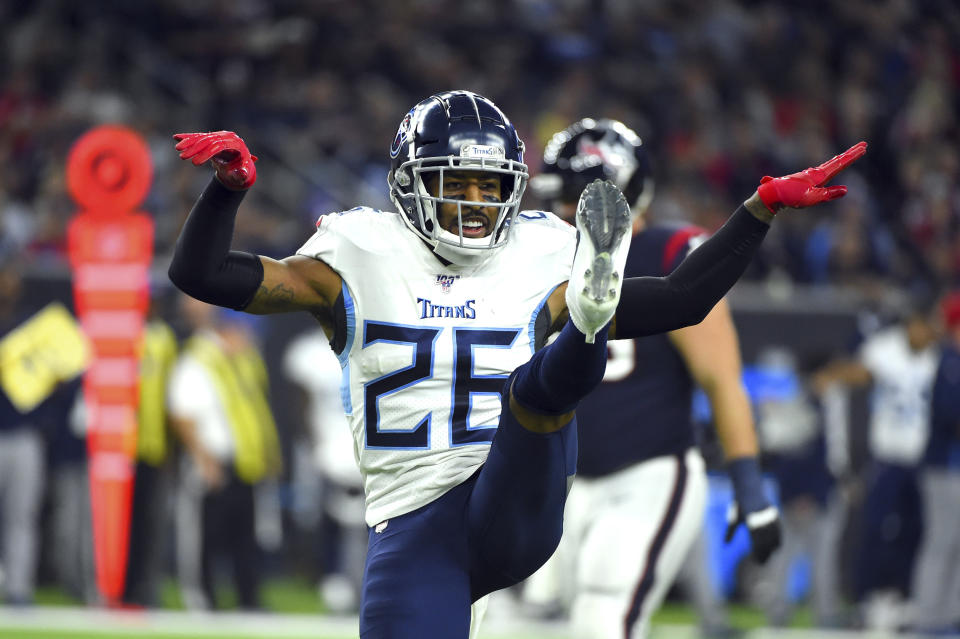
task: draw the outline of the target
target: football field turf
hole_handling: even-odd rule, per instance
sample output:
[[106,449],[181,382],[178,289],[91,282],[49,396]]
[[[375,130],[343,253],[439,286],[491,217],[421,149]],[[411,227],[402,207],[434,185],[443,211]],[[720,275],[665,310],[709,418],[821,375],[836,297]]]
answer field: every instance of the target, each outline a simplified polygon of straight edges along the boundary
[[[338,618],[321,615],[303,615],[232,613],[201,614],[186,612],[122,612],[77,608],[39,607],[30,609],[0,608],[0,636],[4,639],[313,639],[355,639],[357,635],[357,621],[355,617]],[[558,626],[491,621],[480,637],[484,639],[551,639],[564,637]]]
[[[295,581],[279,581],[266,584],[263,601],[270,612],[249,613],[232,610],[214,613],[185,611],[174,586],[168,583],[164,589],[164,608],[150,611],[120,611],[103,608],[81,606],[58,591],[41,589],[37,598],[43,605],[18,608],[0,606],[0,639],[357,639],[357,623],[356,616],[341,617],[320,613],[315,590]],[[752,607],[732,603],[728,608],[732,625],[742,631],[743,639],[860,639],[868,635],[854,632],[829,632],[812,628],[809,609],[801,608],[793,620],[793,627],[786,630],[765,628],[762,612]],[[508,607],[491,605],[490,613],[482,625],[479,639],[570,639],[569,628],[564,622],[538,622],[526,620]],[[703,639],[694,610],[683,602],[668,601],[654,616],[650,639]],[[905,635],[897,635],[895,639],[905,639]],[[871,639],[882,635],[872,634]]]
[[[201,613],[178,611],[121,612],[104,609],[63,606],[38,606],[30,608],[0,608],[0,639],[357,639],[357,621],[355,617],[338,617],[314,614],[248,613],[229,612]],[[907,639],[907,635],[866,634],[853,631],[827,631],[811,628],[774,629],[763,627],[756,612],[747,617],[733,614],[735,624],[743,630],[742,639],[857,639],[885,637]],[[523,621],[500,617],[485,620],[479,639],[571,639],[566,624]],[[693,621],[693,612],[685,606],[669,605],[654,618],[651,639],[701,639],[703,634]]]
[[[147,611],[119,611],[81,605],[58,589],[48,587],[38,588],[37,599],[41,605],[22,608],[0,607],[0,639],[236,639],[357,639],[357,617],[340,617],[324,614],[315,589],[300,580],[269,580],[264,584],[263,597],[266,613],[247,613],[236,611],[234,597],[227,591],[218,593],[218,599],[227,611],[215,613],[185,611],[176,583],[167,580],[161,589],[162,609]],[[563,622],[544,623],[516,620],[519,616],[501,608],[499,612],[492,610],[481,627],[480,639],[563,639],[568,636]],[[669,602],[655,615],[657,623],[680,627],[695,625],[695,613],[685,604]],[[753,627],[762,624],[762,618],[757,611],[738,606],[730,611],[734,622],[741,627]],[[667,639],[695,636],[682,634],[661,635]]]

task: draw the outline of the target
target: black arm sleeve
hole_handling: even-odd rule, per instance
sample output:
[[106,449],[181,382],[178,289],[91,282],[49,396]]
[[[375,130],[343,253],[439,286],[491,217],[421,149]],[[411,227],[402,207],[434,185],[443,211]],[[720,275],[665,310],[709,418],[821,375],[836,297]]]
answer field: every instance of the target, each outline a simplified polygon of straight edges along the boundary
[[263,266],[258,256],[249,253],[229,250],[234,228],[234,219],[246,191],[234,191],[226,188],[214,177],[193,207],[181,231],[168,272],[171,281],[186,294],[205,302],[238,310],[247,306],[253,298],[263,280]]
[[742,275],[769,229],[769,225],[753,216],[742,204],[720,229],[699,247],[692,251],[671,274],[665,277],[638,277],[625,279],[616,315],[616,337],[620,339],[640,337],[674,330],[699,323]]

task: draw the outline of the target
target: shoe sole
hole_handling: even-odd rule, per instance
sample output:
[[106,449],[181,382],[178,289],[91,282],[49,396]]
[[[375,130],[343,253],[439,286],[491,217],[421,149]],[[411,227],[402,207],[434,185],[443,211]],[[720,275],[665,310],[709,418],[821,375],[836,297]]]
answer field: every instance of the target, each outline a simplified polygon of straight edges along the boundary
[[589,240],[593,246],[595,258],[584,274],[585,285],[582,294],[597,303],[602,303],[615,297],[617,293],[614,284],[620,279],[620,273],[614,270],[613,253],[620,243],[623,236],[630,229],[631,223],[629,206],[621,191],[610,182],[595,180],[586,187],[581,196],[577,212],[577,227]]

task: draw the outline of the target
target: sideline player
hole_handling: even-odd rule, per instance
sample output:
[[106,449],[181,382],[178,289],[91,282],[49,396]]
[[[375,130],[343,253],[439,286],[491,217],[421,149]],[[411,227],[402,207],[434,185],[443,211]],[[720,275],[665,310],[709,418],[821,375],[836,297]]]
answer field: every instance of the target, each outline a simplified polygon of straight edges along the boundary
[[[742,384],[739,345],[728,304],[721,299],[701,323],[663,334],[609,343],[609,358],[603,381],[577,408],[579,447],[577,478],[567,499],[562,544],[548,564],[528,581],[529,594],[556,589],[569,606],[576,637],[648,636],[650,618],[662,602],[701,530],[708,488],[704,461],[696,446],[690,407],[695,384],[707,394],[734,488],[735,500],[750,532],[753,556],[763,563],[780,543],[778,512],[764,497],[751,406]],[[531,190],[560,217],[572,221],[577,194],[593,179],[609,179],[621,188],[633,211],[632,237],[624,277],[666,276],[706,238],[704,229],[678,223],[648,225],[644,215],[652,199],[654,185],[648,154],[638,135],[618,120],[585,118],[556,133],[545,148],[542,173],[531,180]]]
[[[779,208],[809,206],[845,195],[845,186],[821,186],[866,151],[864,142],[818,167],[763,183],[712,238],[666,278],[621,278],[629,244],[629,206],[611,182],[592,182],[580,197],[577,218],[579,243],[570,226],[547,212],[518,212],[527,177],[522,144],[507,117],[490,100],[466,90],[432,95],[406,113],[391,147],[388,181],[397,212],[381,212],[361,207],[321,218],[316,232],[295,255],[279,261],[229,249],[235,216],[244,193],[255,181],[255,158],[236,134],[227,131],[175,135],[180,156],[198,165],[213,161],[216,177],[196,202],[181,232],[169,271],[172,281],[189,294],[212,303],[257,313],[306,310],[324,326],[343,367],[343,397],[364,482],[370,537],[360,615],[362,638],[467,637],[471,602],[529,576],[553,553],[561,535],[563,506],[576,458],[575,407],[600,382],[606,365],[606,336],[635,337],[698,323],[744,271]],[[552,345],[541,348],[549,333],[560,331]]]

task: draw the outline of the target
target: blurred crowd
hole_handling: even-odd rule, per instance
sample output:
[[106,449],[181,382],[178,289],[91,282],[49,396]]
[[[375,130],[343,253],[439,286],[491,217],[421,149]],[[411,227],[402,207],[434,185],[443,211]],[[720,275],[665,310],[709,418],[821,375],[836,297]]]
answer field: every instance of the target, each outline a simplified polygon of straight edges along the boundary
[[[791,173],[866,139],[870,152],[842,179],[851,193],[833,205],[778,219],[746,279],[846,288],[881,309],[893,293],[921,301],[933,335],[917,348],[930,354],[920,413],[926,421],[940,364],[941,324],[955,328],[960,312],[942,314],[931,302],[960,283],[960,6],[948,0],[820,0],[804,3],[750,0],[496,0],[492,2],[336,0],[167,0],[155,2],[39,0],[0,4],[0,256],[28,285],[5,317],[12,326],[49,301],[38,281],[69,281],[64,230],[77,209],[66,190],[65,159],[74,140],[94,125],[119,122],[143,134],[152,153],[154,182],[144,205],[156,222],[156,270],[162,280],[180,224],[208,178],[177,160],[170,137],[175,132],[226,129],[237,131],[259,157],[257,182],[238,217],[234,246],[275,258],[291,254],[309,234],[318,215],[360,204],[389,209],[386,181],[389,144],[406,109],[434,91],[465,87],[490,97],[510,116],[527,145],[527,162],[536,174],[544,144],[554,132],[585,116],[615,117],[637,130],[653,156],[657,195],[649,215],[655,219],[684,219],[714,230],[764,176]],[[317,401],[308,411],[273,404],[283,461],[269,473],[273,497],[245,493],[222,508],[258,498],[274,519],[240,508],[258,544],[321,554],[310,541],[319,526],[345,543],[312,561],[312,579],[329,572],[343,578],[327,583],[330,601],[347,610],[355,603],[356,550],[349,542],[358,525],[356,479],[324,457],[322,431],[337,389],[311,388],[301,359],[270,351],[277,332],[311,337],[304,323],[275,327],[247,323],[243,339],[260,347],[267,368]],[[803,403],[779,406],[771,419],[810,425],[808,439],[767,435],[769,469],[783,468],[780,487],[789,495],[790,479],[808,471],[780,465],[787,450],[809,451],[827,486],[842,486],[842,513],[863,505],[875,479],[902,498],[905,510],[874,515],[878,531],[915,549],[892,557],[923,557],[919,471],[929,455],[919,446],[910,460],[885,459],[865,443],[861,463],[851,463],[849,442],[829,447],[839,431],[869,439],[871,405],[858,415],[835,389],[891,389],[882,371],[844,378],[839,359],[873,363],[854,342],[886,329],[862,320],[845,353],[790,354]],[[84,451],[73,399],[57,414],[76,426],[52,425],[43,432],[69,433],[47,439],[46,463],[75,473],[46,481],[46,500],[76,507],[66,491],[75,486]],[[906,600],[915,595],[912,560],[877,576],[851,565],[845,593],[851,601],[868,602],[868,588]],[[84,601],[96,602],[88,556],[48,541],[64,555],[56,580]],[[793,513],[796,530],[811,530],[809,512],[833,512],[826,487]],[[175,300],[159,314],[169,320],[180,348],[196,329]],[[49,540],[67,536],[83,513],[55,511]],[[222,483],[182,433],[175,437],[210,485]],[[876,470],[876,461],[911,469],[913,489]],[[194,574],[194,599],[201,606],[210,575]],[[788,604],[768,601],[771,619],[785,623]],[[861,540],[854,517],[836,539]],[[157,604],[156,591],[129,595],[132,603]],[[33,592],[7,589],[11,602],[30,602]],[[202,509],[202,491],[179,510]],[[824,613],[824,624],[840,623],[836,611]],[[306,352],[317,344],[303,341],[290,352]],[[44,484],[39,457],[31,471]],[[291,442],[310,441],[306,456]],[[240,603],[260,605],[248,591]],[[936,462],[952,469],[960,457]],[[841,415],[846,426],[827,430]],[[884,617],[873,625],[899,624]],[[34,444],[20,442],[37,458]]]
[[739,1],[507,0],[462,3],[434,0],[398,3],[363,1],[170,0],[152,3],[43,1],[5,4],[0,13],[4,38],[0,53],[0,220],[5,244],[26,250],[32,260],[62,260],[64,225],[74,209],[64,190],[63,166],[68,146],[86,129],[98,123],[126,123],[148,137],[157,179],[145,208],[158,217],[157,256],[166,256],[201,178],[179,166],[169,144],[171,133],[189,130],[236,129],[260,157],[260,182],[237,229],[244,246],[271,255],[288,253],[320,214],[360,203],[387,208],[387,150],[405,110],[433,91],[467,87],[495,100],[513,120],[526,143],[533,173],[548,136],[583,116],[614,116],[638,131],[653,153],[659,191],[651,216],[689,218],[707,228],[716,228],[763,176],[795,172],[864,138],[872,146],[848,181],[853,196],[817,214],[791,217],[778,227],[752,277],[784,276],[799,282],[850,283],[876,291],[890,284],[952,283],[958,277],[958,108],[960,8],[945,0],[822,0],[804,3]]

